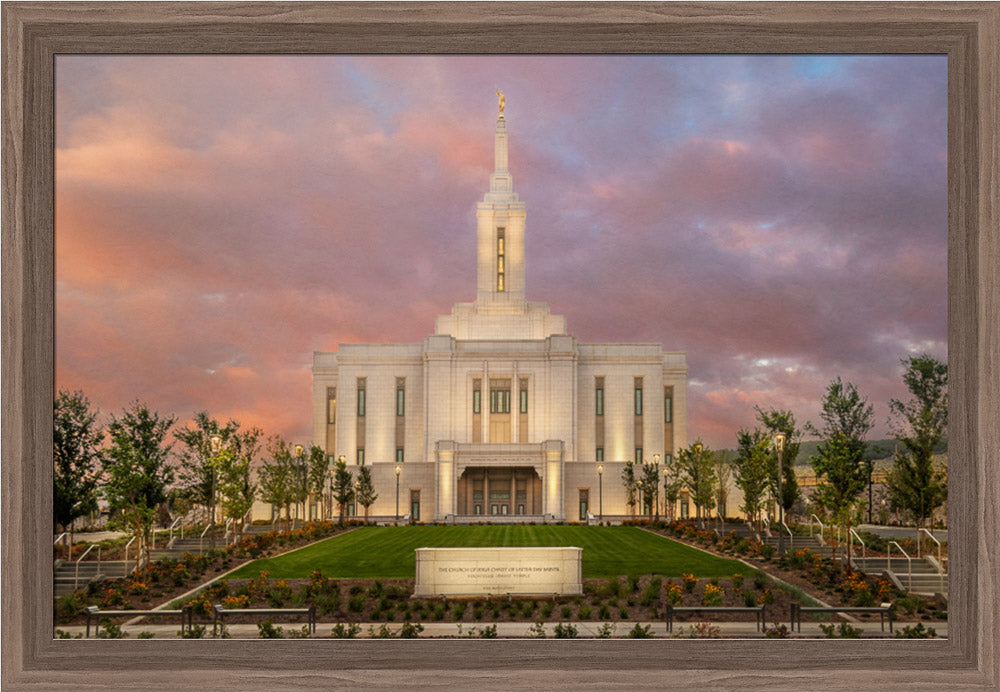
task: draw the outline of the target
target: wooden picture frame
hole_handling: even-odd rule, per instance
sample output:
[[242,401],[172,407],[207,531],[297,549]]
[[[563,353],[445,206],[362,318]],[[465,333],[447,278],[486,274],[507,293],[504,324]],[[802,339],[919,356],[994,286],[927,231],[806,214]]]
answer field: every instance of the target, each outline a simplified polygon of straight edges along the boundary
[[[746,684],[769,689],[996,689],[1000,682],[1000,562],[1000,250],[998,172],[1000,4],[994,3],[318,3],[11,3],[3,3],[3,424],[2,433],[3,683],[6,689],[287,689],[468,686],[545,689],[569,686],[591,689],[679,686],[720,689]],[[548,640],[68,641],[52,639],[51,527],[54,282],[53,137],[54,54],[62,53],[521,53],[943,53],[948,55],[949,107],[949,342],[951,404],[949,533],[952,566],[948,640],[699,640]]]

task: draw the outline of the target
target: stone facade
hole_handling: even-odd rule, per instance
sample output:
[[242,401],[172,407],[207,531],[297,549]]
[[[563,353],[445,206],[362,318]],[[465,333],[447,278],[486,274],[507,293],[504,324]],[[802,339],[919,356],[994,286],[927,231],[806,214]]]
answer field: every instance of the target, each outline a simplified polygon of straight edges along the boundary
[[565,318],[551,314],[547,304],[526,301],[524,241],[526,209],[514,191],[508,164],[507,122],[501,113],[495,128],[495,166],[487,193],[477,205],[477,291],[474,303],[457,303],[449,314],[437,318],[434,332],[420,344],[388,345],[342,344],[336,353],[315,352],[313,368],[313,442],[334,458],[343,454],[351,468],[361,463],[371,466],[378,497],[370,513],[376,516],[396,515],[396,465],[399,469],[399,513],[420,521],[580,521],[590,514],[623,515],[627,512],[620,474],[626,460],[669,454],[686,444],[686,354],[663,351],[660,343],[581,344],[567,332]]

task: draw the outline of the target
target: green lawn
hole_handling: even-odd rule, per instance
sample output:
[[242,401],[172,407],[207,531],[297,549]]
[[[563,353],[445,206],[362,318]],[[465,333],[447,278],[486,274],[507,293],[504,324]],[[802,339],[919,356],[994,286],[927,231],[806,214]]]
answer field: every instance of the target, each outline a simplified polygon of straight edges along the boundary
[[267,570],[273,578],[307,578],[312,570],[319,568],[325,576],[335,578],[412,578],[415,574],[415,547],[538,546],[575,546],[583,548],[583,578],[598,578],[623,575],[656,573],[668,577],[678,577],[685,572],[700,577],[725,577],[737,572],[748,573],[748,567],[734,560],[723,559],[634,527],[605,527],[550,525],[474,525],[470,526],[433,526],[365,527],[331,538],[281,557],[258,560],[244,566],[230,576],[236,578],[256,577],[261,570]]

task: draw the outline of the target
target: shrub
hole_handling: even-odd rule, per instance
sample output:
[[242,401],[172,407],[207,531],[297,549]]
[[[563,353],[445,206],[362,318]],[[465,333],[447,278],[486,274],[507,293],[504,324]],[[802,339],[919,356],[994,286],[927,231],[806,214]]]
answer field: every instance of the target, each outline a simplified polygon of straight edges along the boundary
[[120,624],[115,623],[108,619],[104,619],[101,623],[100,627],[97,633],[97,638],[118,639],[126,638],[127,634],[122,629]]
[[576,627],[568,623],[564,624],[559,622],[554,629],[554,634],[555,638],[576,638],[578,631]]
[[464,615],[466,608],[466,603],[462,602],[456,606],[453,612],[453,619],[457,621],[462,619]]
[[54,639],[82,639],[84,634],[78,634],[74,636],[67,632],[57,628],[55,631]]
[[736,573],[732,575],[732,579],[733,585],[736,590],[741,589],[744,581],[744,575],[740,573]]
[[624,607],[622,607],[619,611],[619,617],[624,620],[629,618],[629,614],[628,610]]
[[178,636],[185,639],[199,639],[203,638],[206,632],[206,625],[193,625],[186,630],[178,632]]
[[488,626],[483,627],[480,631],[480,638],[489,639],[494,639],[498,638],[497,625],[493,624]]
[[477,620],[481,620],[483,615],[483,607],[479,606],[474,608],[473,613],[473,617]]
[[543,621],[536,621],[529,629],[528,636],[534,638],[546,638],[546,635]]
[[721,606],[724,593],[724,588],[707,583],[704,588],[702,598],[702,605],[710,607],[714,607]]
[[765,589],[758,598],[758,604],[770,605],[774,603],[774,598],[773,594],[770,589]]
[[772,545],[765,543],[759,545],[758,551],[762,558],[769,561],[773,556],[775,552],[775,548]]
[[619,580],[616,578],[609,578],[605,586],[602,590],[603,595],[610,596],[616,596],[620,595],[621,586]]
[[765,629],[764,636],[767,638],[788,638],[789,634],[789,630],[786,625],[775,622],[772,628]]
[[578,611],[578,619],[583,620],[589,619],[592,612],[591,607],[587,606],[581,606]]
[[759,605],[756,593],[748,589],[743,589],[742,594],[744,601],[744,606],[749,608],[751,607],[755,607]]
[[666,594],[668,603],[675,606],[680,603],[683,593],[682,588],[679,584],[673,583],[669,583],[666,587]]
[[382,624],[378,630],[376,631],[372,625],[369,629],[370,638],[394,638],[395,634],[390,630],[387,624]]
[[275,626],[271,620],[266,620],[257,624],[259,634],[259,638],[284,638],[284,633],[283,628],[279,626]]
[[246,595],[230,595],[232,596],[227,596],[222,599],[222,605],[228,609],[239,609],[248,607],[249,603],[249,597]]
[[554,603],[550,601],[543,604],[541,610],[540,614],[543,619],[548,619],[551,615],[554,609]]
[[914,596],[904,596],[896,600],[893,605],[894,608],[901,609],[910,616],[924,609],[924,603],[922,599]]
[[145,595],[148,591],[148,587],[144,582],[138,581],[133,581],[129,587],[129,593],[132,595],[139,595],[137,596]]
[[634,592],[638,590],[638,586],[640,578],[638,575],[629,575],[627,578],[627,587],[630,592]]
[[933,638],[937,637],[936,631],[931,627],[925,628],[923,623],[918,623],[914,626],[906,626],[895,633],[895,638]]
[[653,638],[654,636],[651,630],[651,625],[646,625],[644,626],[638,623],[631,629],[627,636],[630,638]]
[[345,625],[344,623],[338,623],[332,628],[331,637],[336,638],[354,639],[361,630],[361,626],[357,623],[350,623]]
[[759,590],[764,588],[768,585],[769,581],[768,577],[764,573],[760,572],[756,572],[754,576],[753,581],[755,588]]
[[615,625],[609,622],[605,622],[598,630],[597,638],[611,638],[615,630]]
[[572,608],[570,606],[566,605],[561,608],[561,613],[563,618],[569,618],[572,612]]
[[610,619],[610,609],[608,605],[602,604],[599,610],[599,617],[603,620]]
[[833,624],[826,625],[822,624],[819,625],[821,631],[825,634],[826,638],[860,638],[864,631],[860,628],[856,628],[845,622],[842,622],[837,626]]
[[681,578],[683,583],[684,590],[689,593],[693,592],[696,585],[698,581],[693,574],[687,573],[684,573]]
[[857,607],[870,607],[875,605],[875,598],[869,589],[865,588],[858,591],[855,594],[853,605]]
[[698,623],[689,627],[686,635],[682,634],[681,636],[686,636],[688,638],[719,638],[721,631],[719,627],[704,622],[702,623]]
[[362,593],[350,598],[348,605],[348,610],[352,612],[361,612],[363,609],[365,601],[365,597]]
[[70,619],[84,612],[84,605],[82,600],[77,593],[71,593],[60,596],[57,603],[57,613],[61,618]]
[[424,629],[423,625],[416,623],[405,622],[402,626],[399,633],[399,638],[418,638]]

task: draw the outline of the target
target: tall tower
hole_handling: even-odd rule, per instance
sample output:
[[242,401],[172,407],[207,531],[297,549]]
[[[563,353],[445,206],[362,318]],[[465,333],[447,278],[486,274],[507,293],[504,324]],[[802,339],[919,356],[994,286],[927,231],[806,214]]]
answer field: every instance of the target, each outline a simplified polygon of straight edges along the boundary
[[447,334],[460,339],[543,339],[553,334],[566,334],[565,318],[552,315],[545,303],[528,303],[525,290],[525,206],[513,189],[513,181],[508,162],[508,132],[503,110],[504,100],[499,91],[500,109],[494,132],[494,169],[489,180],[489,189],[476,207],[477,227],[477,293],[474,303],[459,303],[453,306],[451,315],[440,316],[436,323],[436,334]]
[[490,189],[477,205],[477,310],[503,312],[524,310],[525,298],[524,236],[525,228],[525,205],[513,191],[513,182],[508,163],[508,137],[505,117],[501,111],[496,122],[494,138],[495,156],[495,168],[490,177]]

